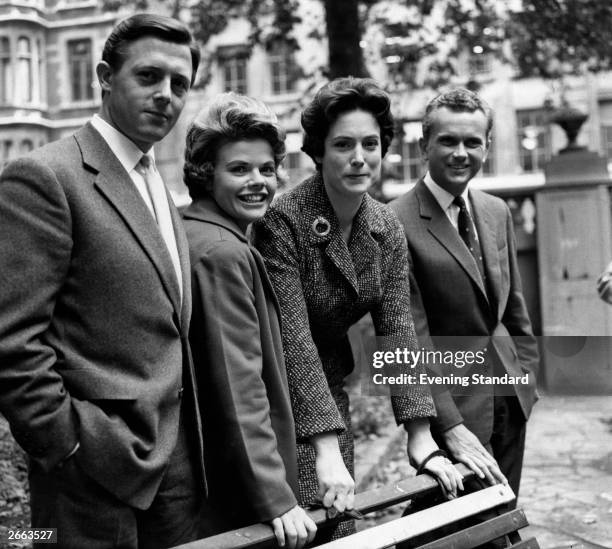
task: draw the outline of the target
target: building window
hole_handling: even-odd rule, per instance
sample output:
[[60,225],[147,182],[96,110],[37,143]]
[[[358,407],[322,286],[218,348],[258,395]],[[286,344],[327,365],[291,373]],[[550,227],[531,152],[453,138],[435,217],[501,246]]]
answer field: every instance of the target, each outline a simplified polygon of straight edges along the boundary
[[270,54],[269,59],[271,73],[272,93],[276,96],[293,92],[295,89],[297,69],[293,53],[286,48],[280,48]]
[[391,166],[391,176],[404,182],[416,182],[424,173],[424,172],[418,140],[412,139],[407,140],[406,136],[400,136],[392,142],[387,157],[386,157]]
[[32,151],[34,147],[33,142],[29,139],[25,139],[21,141],[20,146],[20,154],[26,154],[31,151]]
[[93,78],[92,55],[92,45],[90,39],[82,39],[78,40],[72,40],[67,43],[68,57],[69,78],[71,85],[71,101],[77,101],[89,100],[93,99],[93,90],[92,86]]
[[38,84],[36,90],[38,95],[37,97],[39,101],[43,100],[44,96],[43,80],[44,70],[44,49],[41,40],[37,40],[36,42],[37,60],[38,58],[37,65]]
[[3,36],[0,40],[0,104],[5,104],[11,102],[11,85],[12,81],[11,76],[11,60],[10,43],[9,38]]
[[22,104],[32,103],[33,82],[32,75],[32,52],[30,39],[22,36],[17,40],[17,61],[16,82],[17,90],[15,100]]
[[287,173],[289,180],[288,189],[296,185],[314,173],[314,167],[310,159],[303,153],[299,151],[292,152],[288,152],[283,163],[283,165]]
[[602,125],[601,127],[602,149],[602,153],[610,160],[612,160],[612,124],[608,125]]
[[533,172],[542,170],[544,165],[551,157],[551,144],[550,127],[548,123],[547,114],[541,109],[533,110],[517,111],[518,146],[521,166],[524,172]]
[[12,158],[12,148],[13,144],[11,140],[4,140],[0,142],[0,148],[1,160],[3,166]]
[[612,161],[612,101],[602,101],[599,105],[599,117],[601,121],[601,153],[611,161]]
[[490,73],[492,69],[492,59],[490,54],[486,53],[481,53],[477,54],[475,53],[469,56],[468,62],[468,66],[469,74],[473,76],[478,75],[485,75]]
[[237,56],[226,57],[221,60],[224,82],[224,91],[232,91],[241,94],[247,94],[247,58],[242,55],[235,55]]
[[495,142],[493,139],[490,144],[486,160],[485,161],[482,166],[482,176],[491,176],[495,175]]

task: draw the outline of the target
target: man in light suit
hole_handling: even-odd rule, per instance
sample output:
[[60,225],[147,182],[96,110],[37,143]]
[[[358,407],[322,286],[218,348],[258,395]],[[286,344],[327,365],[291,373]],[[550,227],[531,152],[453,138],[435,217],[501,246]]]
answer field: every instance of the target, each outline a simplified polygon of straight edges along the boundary
[[[522,292],[511,215],[503,200],[468,187],[470,180],[477,174],[486,158],[491,139],[492,115],[488,106],[477,94],[464,89],[456,89],[438,96],[428,104],[423,122],[423,137],[420,143],[428,171],[412,190],[390,204],[404,226],[408,242],[411,279],[411,304],[417,335],[427,346],[439,344],[474,351],[485,349],[485,365],[470,371],[487,376],[528,376],[528,385],[485,385],[468,387],[432,387],[438,416],[431,422],[434,435],[455,460],[462,462],[491,484],[507,481],[518,495],[524,448],[526,421],[537,398],[535,386],[539,356]],[[445,373],[461,374],[460,370],[447,365]],[[463,197],[463,208],[455,197]],[[455,342],[443,341],[450,336]]]
[[202,455],[201,433],[188,340],[191,305],[188,248],[179,216],[154,166],[153,145],[167,135],[177,120],[196,74],[200,56],[187,29],[172,18],[140,13],[121,22],[108,38],[96,73],[103,93],[100,113],[71,137],[57,141],[7,165],[0,178],[0,412],[7,417],[16,440],[28,454],[33,528],[57,528],[58,547],[134,548],[167,547],[196,539],[202,501],[206,491]]

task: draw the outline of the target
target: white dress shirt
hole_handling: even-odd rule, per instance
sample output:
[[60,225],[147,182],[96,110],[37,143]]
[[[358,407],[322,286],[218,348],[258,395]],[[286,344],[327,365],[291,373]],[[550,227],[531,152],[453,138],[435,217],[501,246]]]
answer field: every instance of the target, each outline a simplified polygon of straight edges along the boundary
[[[454,228],[458,231],[458,224],[459,208],[453,201],[455,197],[436,183],[427,171],[423,179],[424,183],[431,192],[438,203],[450,221]],[[472,223],[477,240],[478,240],[478,235],[477,230],[473,221],[472,207],[468,195],[468,187],[459,195],[463,198],[467,209],[472,219]]]

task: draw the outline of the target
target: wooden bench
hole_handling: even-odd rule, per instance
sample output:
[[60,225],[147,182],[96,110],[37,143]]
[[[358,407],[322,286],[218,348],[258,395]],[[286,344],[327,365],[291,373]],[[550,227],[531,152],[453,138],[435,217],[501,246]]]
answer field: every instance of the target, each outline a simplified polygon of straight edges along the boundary
[[[499,508],[514,500],[514,494],[508,486],[495,485],[450,501],[443,501],[421,511],[378,525],[341,539],[317,546],[326,549],[382,549],[392,547],[397,543],[408,540],[485,511]],[[529,524],[522,509],[516,509],[421,546],[420,549],[470,549],[499,538],[504,538],[506,549],[540,549],[534,537],[523,541],[518,531]],[[416,499],[439,501],[441,494],[437,481],[427,475],[421,475],[387,486],[355,495],[355,508],[365,515],[393,505]],[[265,524],[257,524],[182,545],[174,549],[271,549],[277,546],[271,527]],[[335,523],[338,519],[328,520],[324,509],[319,509],[308,512],[320,529]],[[466,480],[475,475],[463,466],[458,466]]]

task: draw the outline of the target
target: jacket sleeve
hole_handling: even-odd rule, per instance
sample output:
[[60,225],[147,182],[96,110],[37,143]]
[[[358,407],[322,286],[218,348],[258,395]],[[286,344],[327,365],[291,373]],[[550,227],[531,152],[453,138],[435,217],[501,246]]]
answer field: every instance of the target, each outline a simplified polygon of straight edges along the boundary
[[327,432],[344,430],[345,426],[331,393],[316,346],[311,335],[307,308],[302,284],[297,237],[289,221],[279,212],[272,207],[263,218],[255,224],[255,244],[264,258],[267,271],[275,290],[281,311],[283,347],[292,407],[296,426],[296,436],[300,442],[316,434]]
[[[406,239],[399,222],[393,219],[390,225],[389,233],[385,235],[387,241],[390,259],[388,267],[383,275],[384,279],[381,290],[381,300],[371,312],[380,350],[407,349],[411,351],[419,350],[411,310],[408,260]],[[430,390],[426,385],[403,386],[402,394],[392,395],[391,401],[396,421],[399,425],[416,417],[431,417],[436,415]],[[413,368],[405,368],[406,373],[417,375],[425,370],[418,364]]]
[[246,499],[261,521],[268,521],[284,513],[296,505],[297,501],[286,479],[286,470],[278,450],[276,436],[271,423],[269,402],[262,374],[262,350],[260,324],[255,303],[253,269],[248,257],[249,253],[247,245],[220,241],[201,251],[199,260],[192,266],[193,298],[198,301],[193,311],[201,318],[192,320],[191,340],[201,343],[205,357],[195,355],[197,376],[215,402],[214,418],[203,418],[204,424],[208,419],[221,426],[226,446],[222,450],[232,464],[226,468],[241,476],[241,486],[245,488]]
[[508,244],[508,253],[510,284],[508,299],[502,318],[502,323],[506,328],[514,341],[521,366],[525,371],[530,373],[530,384],[535,386],[539,365],[539,353],[536,339],[534,336],[523,293],[518,265],[515,234],[510,211],[506,205],[506,236]]
[[[407,263],[409,271],[410,291],[410,303],[416,332],[419,342],[420,347],[431,350],[436,349],[430,335],[426,312],[422,299],[421,293],[414,271],[411,253],[409,249],[407,251]],[[437,390],[432,391],[436,414],[430,420],[432,431],[440,433],[445,431],[463,422],[463,418],[448,390],[435,388]]]
[[46,341],[58,295],[66,279],[70,264],[72,241],[71,214],[66,196],[55,174],[41,163],[31,159],[20,159],[8,165],[0,178],[0,411],[7,419],[18,443],[48,471],[73,450],[78,441],[77,420],[72,408],[70,397],[55,367],[58,358],[54,350]]

